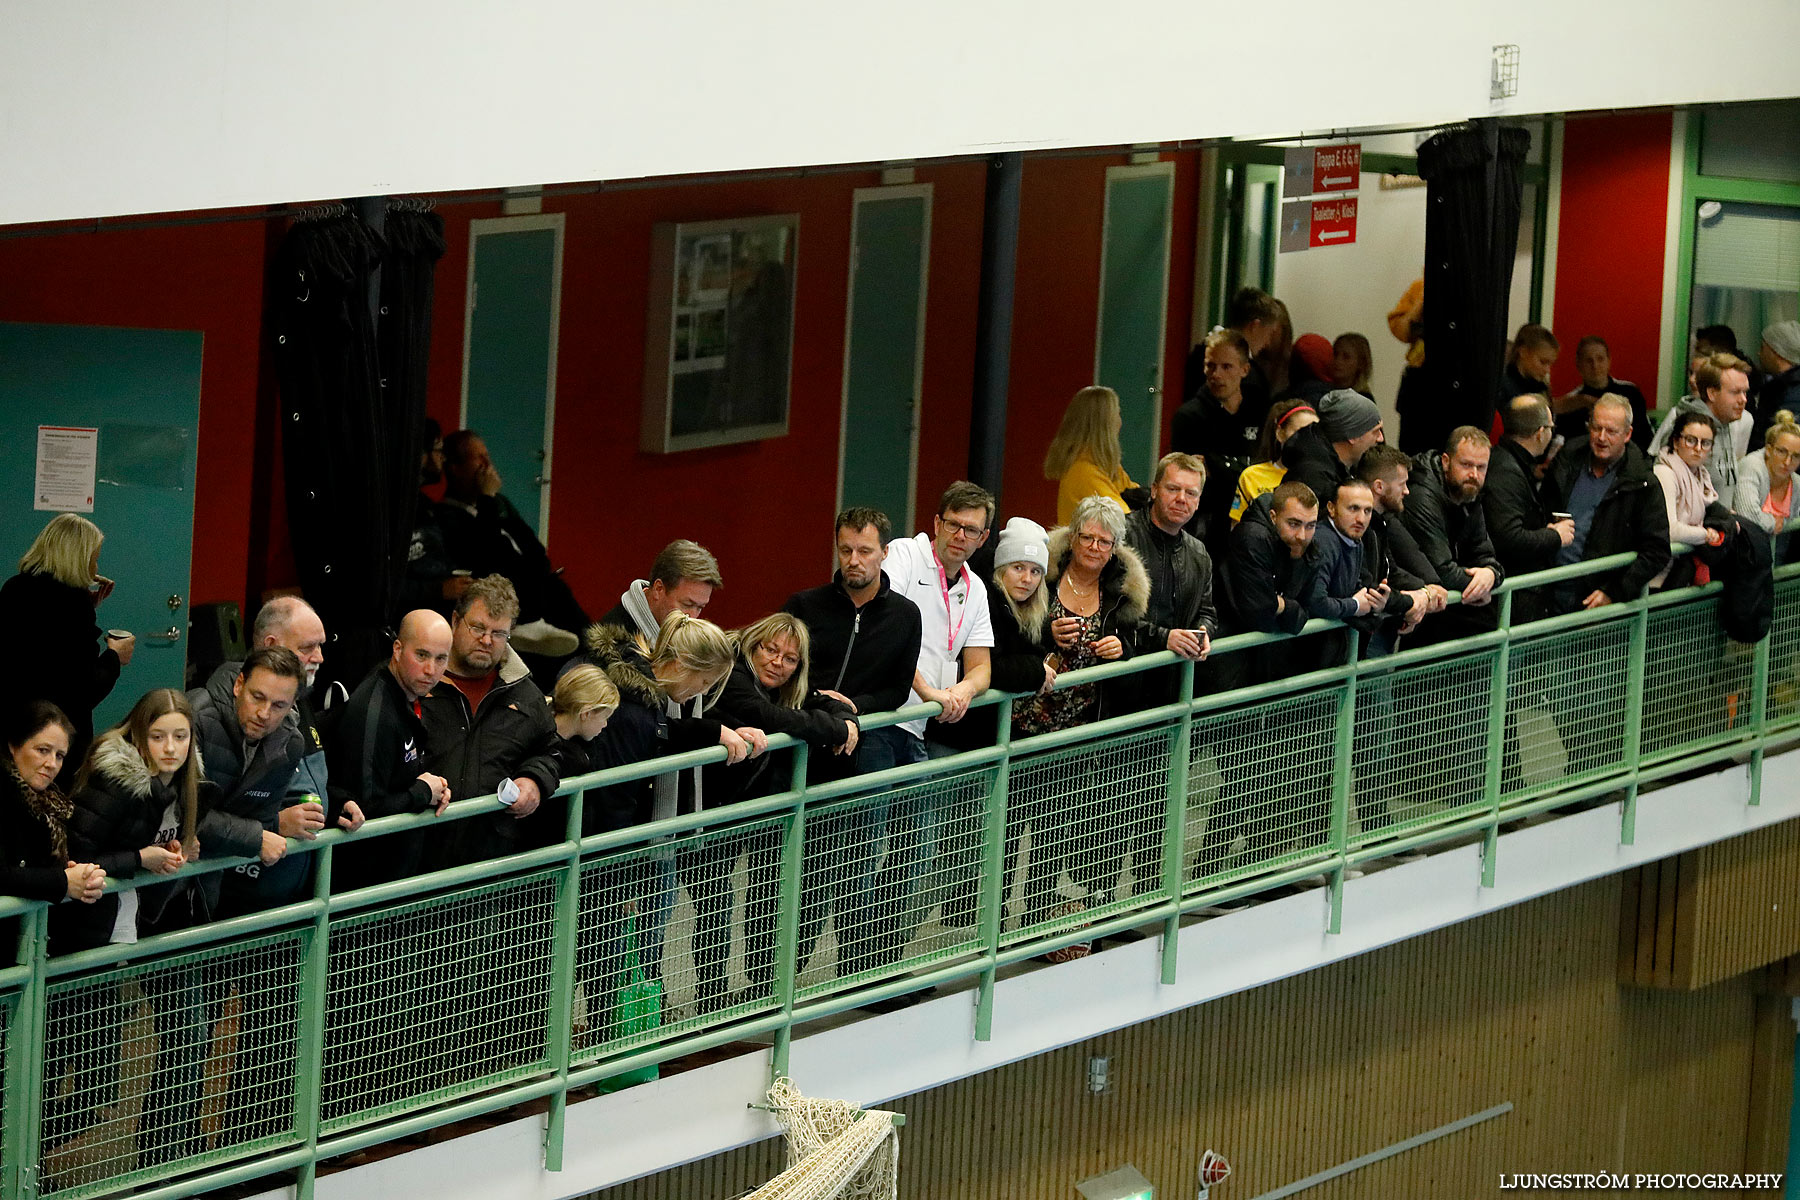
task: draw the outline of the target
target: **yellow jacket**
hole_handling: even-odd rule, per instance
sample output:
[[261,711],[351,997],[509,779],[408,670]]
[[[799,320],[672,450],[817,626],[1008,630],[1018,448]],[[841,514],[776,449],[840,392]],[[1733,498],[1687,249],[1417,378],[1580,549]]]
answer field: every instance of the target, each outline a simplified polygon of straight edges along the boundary
[[1253,463],[1241,473],[1229,512],[1229,519],[1234,524],[1239,521],[1246,510],[1257,498],[1272,491],[1283,482],[1287,468],[1280,462]]
[[1083,499],[1092,495],[1108,496],[1120,504],[1121,509],[1126,508],[1121,494],[1123,490],[1138,487],[1123,470],[1108,479],[1090,459],[1084,457],[1077,460],[1059,480],[1057,508],[1057,524],[1067,526],[1077,504]]

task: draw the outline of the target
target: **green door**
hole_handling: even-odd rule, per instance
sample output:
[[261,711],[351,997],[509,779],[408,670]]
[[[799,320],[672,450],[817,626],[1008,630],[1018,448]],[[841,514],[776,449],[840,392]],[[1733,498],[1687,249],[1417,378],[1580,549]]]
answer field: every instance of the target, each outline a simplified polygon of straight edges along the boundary
[[1173,163],[1157,163],[1138,166],[1112,167],[1107,170],[1095,380],[1119,393],[1123,422],[1121,433],[1125,469],[1138,483],[1147,485],[1160,448],[1162,371],[1168,283]]
[[543,541],[548,513],[551,445],[547,433],[552,423],[560,295],[562,214],[471,221],[470,278],[466,314],[463,425],[480,432],[502,481],[502,491]]
[[109,697],[95,709],[97,731],[123,717],[141,694],[156,687],[184,688],[196,441],[203,339],[199,332],[0,323],[0,444],[8,445],[11,467],[0,486],[0,565],[7,575],[57,509],[37,509],[34,489],[40,426],[98,430],[90,519],[106,534],[99,571],[116,581],[116,591],[100,606],[97,621],[104,628],[125,628],[137,636],[136,653]]
[[917,423],[926,303],[926,272],[930,233],[931,185],[857,189],[854,200],[838,506],[872,506],[887,514],[897,535],[912,529],[917,457]]

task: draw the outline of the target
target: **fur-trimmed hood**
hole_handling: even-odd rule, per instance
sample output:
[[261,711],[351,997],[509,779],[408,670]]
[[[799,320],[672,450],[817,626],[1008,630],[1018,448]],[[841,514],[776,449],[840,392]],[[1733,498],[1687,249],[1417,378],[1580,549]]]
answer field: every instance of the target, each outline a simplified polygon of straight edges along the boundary
[[583,648],[590,661],[601,667],[626,700],[661,713],[669,702],[667,692],[655,678],[635,631],[625,626],[595,623],[586,630],[583,637]]
[[[136,747],[128,740],[122,727],[116,727],[105,732],[94,742],[90,754],[93,772],[101,776],[121,792],[137,800],[147,799],[151,794],[153,776],[149,765]],[[197,739],[190,739],[190,753],[193,766],[202,780],[205,776],[203,760]]]
[[[1114,547],[1113,556],[1101,573],[1102,607],[1108,610],[1110,619],[1119,624],[1134,624],[1142,620],[1148,610],[1150,580],[1140,556],[1121,538]],[[1045,596],[1056,587],[1069,563],[1072,535],[1068,526],[1060,526],[1050,532],[1048,542],[1049,565],[1045,578]]]

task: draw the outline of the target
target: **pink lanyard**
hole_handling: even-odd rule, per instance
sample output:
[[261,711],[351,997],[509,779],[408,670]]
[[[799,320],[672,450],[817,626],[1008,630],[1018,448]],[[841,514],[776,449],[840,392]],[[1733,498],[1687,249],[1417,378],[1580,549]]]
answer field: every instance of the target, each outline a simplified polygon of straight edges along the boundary
[[[934,562],[940,581],[940,587],[946,609],[947,639],[947,652],[951,657],[955,656],[954,643],[967,615],[967,603],[963,605],[953,628],[949,624],[951,607],[949,586],[946,574],[933,545],[932,550]],[[964,578],[966,574],[966,566],[958,572],[960,578]]]

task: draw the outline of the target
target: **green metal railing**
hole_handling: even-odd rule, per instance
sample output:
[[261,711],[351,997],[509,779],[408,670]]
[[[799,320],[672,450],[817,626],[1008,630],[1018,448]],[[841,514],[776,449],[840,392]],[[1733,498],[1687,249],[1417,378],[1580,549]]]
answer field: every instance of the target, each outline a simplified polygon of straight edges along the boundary
[[[1164,982],[1175,980],[1181,918],[1195,911],[1324,873],[1329,879],[1330,929],[1340,929],[1345,871],[1394,852],[1472,836],[1485,839],[1484,884],[1493,884],[1500,823],[1552,807],[1623,792],[1622,842],[1632,841],[1639,786],[1748,755],[1756,804],[1765,749],[1800,737],[1800,569],[1778,570],[1775,632],[1755,647],[1730,642],[1719,632],[1717,583],[1514,626],[1513,597],[1624,564],[1626,556],[1520,578],[1499,592],[1496,631],[1224,693],[1196,693],[1209,670],[1162,653],[1066,674],[1059,687],[1172,671],[1172,702],[1051,734],[1011,738],[1012,697],[988,693],[1002,734],[993,748],[807,788],[808,748],[778,735],[770,752],[790,755],[785,792],[632,830],[582,838],[583,791],[720,760],[717,748],[596,773],[564,784],[560,840],[515,855],[342,894],[330,890],[336,830],[299,845],[315,864],[311,897],[277,909],[50,960],[43,953],[46,905],[0,898],[22,925],[19,965],[0,968],[0,1197],[181,1196],[289,1170],[309,1197],[319,1163],[399,1136],[548,1097],[545,1168],[560,1170],[568,1096],[678,1057],[749,1037],[773,1038],[775,1070],[784,1070],[794,1029],[812,1019],[941,983],[975,979],[974,1037],[990,1036],[996,975],[1010,965],[1100,935],[1160,923]],[[499,812],[486,798],[458,802],[447,813],[370,821],[355,842]],[[1256,654],[1287,638],[1256,633],[1220,639],[1213,654]],[[921,706],[863,718],[864,732],[937,711]],[[1312,621],[1303,637],[1330,635],[1337,625]],[[204,861],[181,876],[234,866]]]

